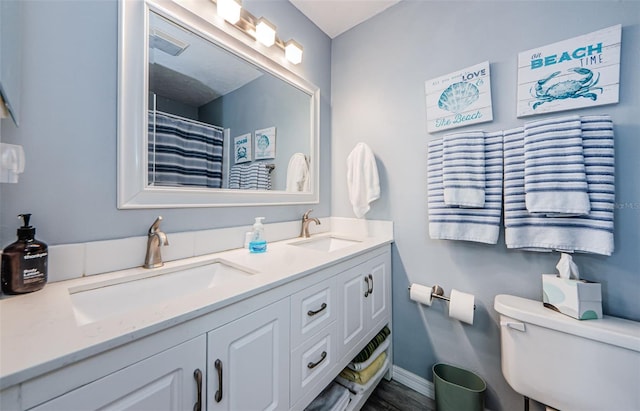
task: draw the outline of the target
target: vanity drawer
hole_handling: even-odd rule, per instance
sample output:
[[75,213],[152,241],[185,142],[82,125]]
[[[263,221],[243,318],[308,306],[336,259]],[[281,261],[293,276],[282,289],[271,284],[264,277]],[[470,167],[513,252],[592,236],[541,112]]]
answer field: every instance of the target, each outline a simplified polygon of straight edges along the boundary
[[317,284],[307,288],[291,296],[291,347],[294,349],[318,332],[323,328],[335,320],[337,316],[337,304],[336,281],[334,276]]
[[[290,400],[290,404],[295,404],[303,396],[313,395],[310,400],[321,391],[322,387],[326,386],[335,376],[335,366],[337,359],[337,349],[335,328],[336,323],[334,322],[292,352],[291,357]],[[314,387],[319,387],[315,391]]]

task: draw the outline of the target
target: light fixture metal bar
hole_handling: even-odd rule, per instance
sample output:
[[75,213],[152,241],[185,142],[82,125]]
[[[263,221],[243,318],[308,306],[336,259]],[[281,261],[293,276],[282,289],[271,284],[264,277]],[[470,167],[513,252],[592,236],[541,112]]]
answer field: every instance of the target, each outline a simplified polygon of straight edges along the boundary
[[[235,23],[231,23],[225,20],[225,22],[235,27],[239,30],[253,38],[255,40],[257,40],[256,31],[256,26],[259,19],[252,14],[243,7],[240,12],[240,19]],[[274,45],[283,51],[285,51],[286,43],[278,37],[276,32]],[[217,0],[211,0],[213,4],[217,4]]]

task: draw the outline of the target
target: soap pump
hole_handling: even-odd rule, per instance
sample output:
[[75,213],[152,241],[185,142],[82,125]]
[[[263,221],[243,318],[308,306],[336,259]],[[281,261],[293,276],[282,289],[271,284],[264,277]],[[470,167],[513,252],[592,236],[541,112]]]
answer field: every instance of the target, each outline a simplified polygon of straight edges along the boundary
[[47,273],[48,249],[46,244],[35,239],[35,235],[36,229],[29,225],[31,214],[20,214],[18,217],[23,219],[23,226],[17,229],[18,240],[5,248],[2,255],[1,281],[2,291],[7,294],[19,294],[32,292],[42,289],[45,285],[47,281]]
[[264,236],[264,227],[262,223],[265,217],[256,217],[253,226],[253,230],[251,236],[251,240],[249,243],[249,251],[252,253],[261,253],[266,252],[267,248],[267,244],[266,240]]

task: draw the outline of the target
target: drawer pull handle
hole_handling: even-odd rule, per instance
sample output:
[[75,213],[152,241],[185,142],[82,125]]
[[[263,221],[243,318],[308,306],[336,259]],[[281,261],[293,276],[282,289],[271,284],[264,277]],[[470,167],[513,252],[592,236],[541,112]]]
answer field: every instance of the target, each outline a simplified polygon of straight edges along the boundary
[[201,411],[202,409],[202,373],[200,369],[196,369],[194,372],[194,378],[196,382],[197,392],[197,399],[195,404],[194,405],[193,410],[196,411]]
[[309,369],[313,369],[314,368],[324,361],[327,355],[327,351],[323,351],[321,355],[321,359],[314,363],[315,362],[309,362],[307,366]]
[[317,310],[316,311],[310,310],[307,313],[307,315],[311,317],[311,316],[315,316],[317,314],[321,312],[327,308],[327,304],[326,303],[322,303],[321,307]]
[[367,285],[367,289],[364,294],[364,296],[365,298],[369,296],[370,292],[370,288],[371,288],[369,283],[369,279],[366,275],[364,278],[364,279]]
[[220,402],[222,400],[223,392],[223,381],[222,362],[218,359],[217,358],[214,364],[214,365],[217,371],[218,379],[218,389],[215,394],[215,398],[214,396],[216,402]]
[[373,278],[372,274],[368,274],[368,277],[370,281],[370,285],[369,294],[372,294],[373,292],[374,287]]

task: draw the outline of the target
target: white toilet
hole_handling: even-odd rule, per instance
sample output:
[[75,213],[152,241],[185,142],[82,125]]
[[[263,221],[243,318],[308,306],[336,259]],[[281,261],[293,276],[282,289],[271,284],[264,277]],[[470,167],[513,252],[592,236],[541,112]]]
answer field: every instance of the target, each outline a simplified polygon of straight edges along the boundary
[[506,380],[515,391],[527,397],[563,411],[627,411],[640,410],[640,323],[608,316],[597,320],[577,320],[544,307],[541,302],[508,295],[496,295],[493,308],[500,314],[502,372]]

